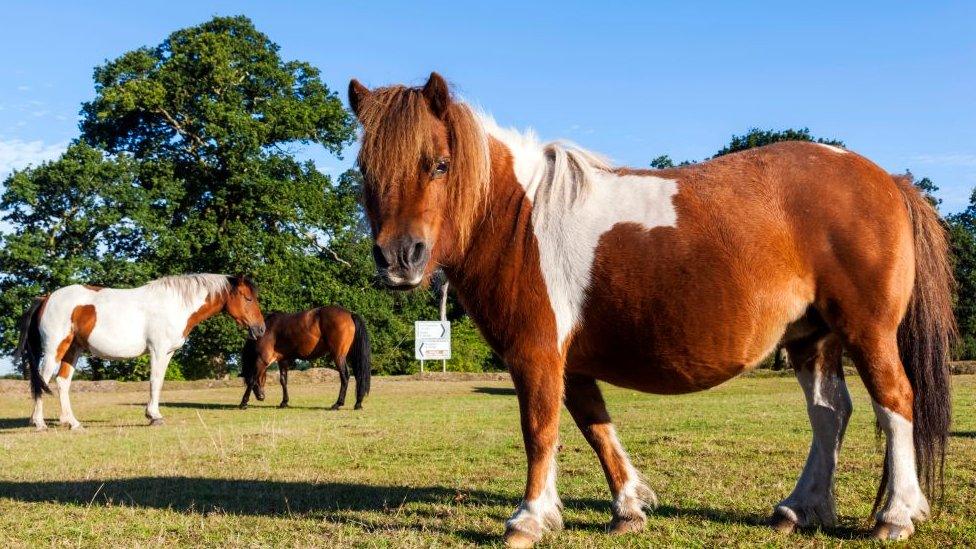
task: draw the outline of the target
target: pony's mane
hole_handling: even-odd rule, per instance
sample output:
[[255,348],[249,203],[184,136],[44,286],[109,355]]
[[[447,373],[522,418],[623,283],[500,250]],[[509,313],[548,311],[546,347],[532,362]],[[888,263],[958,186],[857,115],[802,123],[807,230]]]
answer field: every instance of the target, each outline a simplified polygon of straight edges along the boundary
[[169,291],[178,295],[186,304],[191,305],[203,294],[207,298],[228,293],[232,287],[228,275],[199,273],[193,274],[166,276],[150,281],[146,286],[151,288]]
[[[430,137],[436,130],[437,119],[433,116],[420,88],[401,86],[391,86],[373,90],[368,101],[364,101],[357,113],[363,128],[361,147],[357,161],[379,197],[389,193],[390,186],[420,176],[419,171],[434,164],[437,155]],[[447,129],[451,155],[451,165],[447,178],[449,198],[455,209],[448,213],[456,225],[460,243],[465,243],[485,201],[490,179],[490,162],[487,136],[472,110],[463,103],[451,100],[442,120]]]
[[[452,155],[448,181],[449,197],[453,210],[447,213],[457,226],[461,243],[466,243],[475,222],[483,213],[491,176],[491,164],[488,145],[490,136],[505,144],[516,158],[516,173],[528,196],[538,208],[539,221],[548,212],[567,212],[587,196],[598,173],[612,170],[610,163],[602,156],[568,141],[540,142],[532,130],[523,132],[501,127],[487,114],[475,111],[461,101],[451,101],[443,121],[447,127]],[[373,90],[357,111],[363,130],[358,162],[377,196],[385,196],[393,185],[419,176],[418,170],[435,160],[437,154],[430,136],[436,129],[436,122],[420,88],[397,85]]]
[[570,141],[562,140],[542,143],[531,129],[523,131],[499,126],[490,115],[479,111],[478,117],[484,131],[507,146],[516,160],[516,173],[534,207],[534,214],[543,215],[547,211],[570,211],[588,195],[598,174],[614,170],[609,160]]

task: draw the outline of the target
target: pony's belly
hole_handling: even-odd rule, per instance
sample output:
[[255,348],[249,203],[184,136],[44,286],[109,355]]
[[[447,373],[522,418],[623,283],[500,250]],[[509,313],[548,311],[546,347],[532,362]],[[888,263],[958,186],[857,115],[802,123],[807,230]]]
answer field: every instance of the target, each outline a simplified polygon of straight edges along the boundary
[[132,326],[126,327],[112,325],[100,327],[96,325],[96,327],[89,336],[86,347],[87,351],[93,356],[105,359],[125,359],[137,357],[147,353],[147,343],[145,335],[142,331]]
[[656,394],[682,394],[705,390],[718,385],[750,369],[746,364],[730,362],[709,364],[686,361],[664,363],[660,360],[634,360],[619,357],[615,359],[586,361],[577,360],[567,363],[567,372],[575,374],[580,374],[621,387]]

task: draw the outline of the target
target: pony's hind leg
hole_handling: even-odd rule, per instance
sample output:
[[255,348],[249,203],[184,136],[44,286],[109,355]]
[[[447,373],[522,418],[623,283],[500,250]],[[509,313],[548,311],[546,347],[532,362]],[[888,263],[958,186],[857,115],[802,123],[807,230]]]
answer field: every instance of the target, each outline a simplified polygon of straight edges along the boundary
[[73,413],[70,400],[70,388],[71,382],[75,369],[74,367],[79,354],[77,349],[73,349],[69,350],[65,357],[61,360],[60,369],[56,377],[56,381],[58,386],[60,403],[61,409],[59,419],[60,425],[69,425],[72,430],[77,430],[83,428],[81,424],[76,418]]
[[653,508],[657,502],[654,492],[646,485],[638,472],[630,462],[627,454],[617,437],[600,390],[593,378],[570,374],[566,376],[565,403],[580,430],[597,455],[606,476],[613,499],[612,510],[613,518],[607,530],[613,533],[623,533],[641,530],[646,522],[645,508]]
[[[41,431],[46,430],[47,426],[44,418],[43,403],[42,395],[37,395],[34,400],[34,406],[31,418],[31,422],[34,426],[36,430]],[[55,373],[58,367],[58,363],[55,357],[49,355],[51,353],[45,353],[41,366],[41,378],[47,383]]]
[[340,390],[336,401],[331,408],[333,410],[339,410],[344,404],[347,391],[350,374],[346,362],[345,357],[336,357],[335,363],[340,375]]
[[288,373],[289,370],[292,366],[292,361],[288,360],[279,360],[278,364],[279,370],[279,380],[283,391],[282,400],[278,407],[281,408],[287,408],[289,405],[289,399],[287,383]]
[[828,527],[836,525],[836,508],[834,490],[834,481],[838,457],[844,435],[852,410],[852,405],[841,366],[841,342],[833,333],[825,336],[815,335],[786,344],[790,359],[804,392],[813,435],[808,457],[801,475],[792,493],[776,506],[771,523],[779,531],[792,532],[795,528],[820,524]]
[[[61,359],[70,347],[72,340],[72,336],[69,332],[57,350],[53,349],[45,349],[42,360],[40,370],[40,375],[44,383],[48,383],[58,370]],[[39,394],[35,399],[33,412],[31,418],[31,423],[35,426],[36,430],[41,431],[48,428],[44,419],[43,404],[42,398]]]
[[913,521],[924,520],[929,516],[929,503],[920,486],[916,464],[916,455],[913,428],[913,413],[914,393],[898,352],[896,333],[892,331],[884,335],[870,335],[854,339],[848,344],[852,357],[872,399],[878,423],[886,438],[885,472],[882,478],[883,503],[876,517],[877,523],[874,536],[883,539],[901,539],[910,536],[914,531]]

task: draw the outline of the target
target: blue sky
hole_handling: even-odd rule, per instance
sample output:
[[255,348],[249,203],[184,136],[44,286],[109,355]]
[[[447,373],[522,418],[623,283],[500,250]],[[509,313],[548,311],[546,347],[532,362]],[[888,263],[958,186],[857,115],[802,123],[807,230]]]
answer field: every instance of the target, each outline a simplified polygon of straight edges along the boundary
[[[321,69],[324,81],[342,94],[351,76],[371,86],[394,82],[422,83],[431,69],[442,72],[466,98],[490,112],[504,125],[535,128],[543,138],[568,138],[626,165],[646,166],[652,157],[666,153],[677,159],[703,159],[752,126],[766,128],[809,127],[815,135],[840,139],[889,170],[931,177],[942,189],[943,211],[962,210],[976,184],[976,2],[754,2],[717,3],[513,2],[343,2],[197,2],[6,2],[0,40],[0,178],[11,169],[55,156],[76,135],[79,104],[92,97],[92,68],[130,49],[159,43],[170,31],[220,15],[245,14],[280,46],[283,58],[307,60]],[[342,160],[311,149],[306,151],[325,172],[336,173],[351,165],[352,150]]]

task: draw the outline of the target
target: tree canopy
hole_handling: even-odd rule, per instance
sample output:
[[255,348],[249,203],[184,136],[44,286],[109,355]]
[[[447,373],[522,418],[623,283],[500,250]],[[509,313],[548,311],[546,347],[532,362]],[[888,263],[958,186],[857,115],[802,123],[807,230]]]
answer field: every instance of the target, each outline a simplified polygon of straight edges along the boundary
[[[95,98],[82,106],[81,135],[60,159],[11,174],[0,204],[0,213],[14,228],[0,243],[0,350],[11,352],[18,336],[16,322],[33,296],[73,283],[131,287],[162,275],[195,272],[249,273],[256,278],[264,310],[295,310],[335,303],[361,313],[373,330],[377,366],[388,371],[404,371],[412,366],[412,320],[435,315],[431,298],[423,293],[393,294],[375,286],[369,240],[364,231],[358,202],[359,178],[351,171],[334,181],[310,162],[295,157],[296,144],[316,144],[337,155],[354,139],[355,121],[311,64],[281,59],[278,46],[243,17],[217,17],[203,24],[176,31],[158,45],[128,52],[94,69]],[[174,360],[175,376],[199,377],[219,375],[228,369],[227,360],[239,351],[243,335],[229,319],[217,317],[197,327]],[[143,378],[146,367],[139,360],[109,365],[94,360],[95,375]]]

